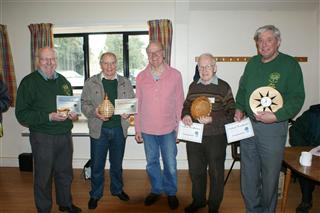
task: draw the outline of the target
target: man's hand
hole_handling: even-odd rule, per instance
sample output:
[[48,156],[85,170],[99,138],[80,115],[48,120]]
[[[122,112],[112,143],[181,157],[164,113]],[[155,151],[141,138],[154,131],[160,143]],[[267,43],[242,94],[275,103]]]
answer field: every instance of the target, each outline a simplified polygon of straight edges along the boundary
[[103,121],[106,121],[110,119],[100,114],[98,108],[96,108],[95,113],[96,117]]
[[258,121],[260,121],[267,124],[275,123],[277,120],[277,119],[274,113],[272,112],[264,111],[262,112],[257,112],[257,114],[255,114],[255,119]]
[[78,116],[75,112],[72,112],[68,113],[68,118],[73,121],[74,121],[78,120]]
[[188,126],[191,126],[193,122],[192,123],[192,119],[190,115],[185,115],[182,120],[183,123]]
[[203,124],[207,124],[212,122],[212,117],[210,116],[202,116],[197,119],[199,122],[199,123]]
[[136,140],[138,144],[143,143],[143,139],[141,133],[142,132],[136,132],[135,136],[135,140]]
[[121,117],[124,119],[128,119],[130,115],[125,113],[124,113],[120,115],[122,116]]
[[54,112],[53,112],[49,114],[49,119],[52,121],[63,121],[67,119],[69,117],[67,116],[66,116],[60,113]]
[[236,108],[234,116],[234,120],[238,122],[242,120],[244,118],[244,114],[241,110],[237,109]]

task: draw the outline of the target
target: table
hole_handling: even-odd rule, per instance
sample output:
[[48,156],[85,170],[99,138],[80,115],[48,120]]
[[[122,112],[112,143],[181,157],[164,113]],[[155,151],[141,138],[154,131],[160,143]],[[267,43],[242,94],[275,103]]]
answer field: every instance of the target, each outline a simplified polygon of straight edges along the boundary
[[310,167],[302,166],[300,165],[299,160],[300,155],[302,151],[309,151],[314,147],[286,147],[284,153],[284,157],[283,161],[287,168],[285,176],[285,182],[282,201],[281,207],[281,211],[284,212],[285,210],[285,205],[286,205],[289,186],[290,184],[292,171],[293,171],[307,178],[315,181],[320,183],[320,157],[318,156],[314,156],[314,154],[312,160],[312,164]]
[[[73,122],[72,135],[74,137],[89,137],[89,130],[87,124],[87,120],[83,120],[85,119]],[[134,126],[129,126],[127,134],[129,136],[135,136],[135,131]],[[31,134],[30,133],[28,128],[24,128],[21,134],[23,137],[27,137]]]

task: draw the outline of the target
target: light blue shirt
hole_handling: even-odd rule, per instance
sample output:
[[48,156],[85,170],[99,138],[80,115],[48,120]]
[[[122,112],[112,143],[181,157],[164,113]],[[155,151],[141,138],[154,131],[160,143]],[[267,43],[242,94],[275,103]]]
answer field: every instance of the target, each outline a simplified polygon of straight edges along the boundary
[[[40,75],[47,81],[47,80],[52,79],[48,77],[42,70],[39,69],[37,70]],[[53,79],[54,80],[58,78],[58,75],[56,71],[54,71],[53,76],[52,80]]]
[[[208,84],[213,84],[218,85],[218,77],[215,75],[210,79]],[[197,82],[197,84],[200,84],[201,83],[205,85],[204,81],[200,78]]]

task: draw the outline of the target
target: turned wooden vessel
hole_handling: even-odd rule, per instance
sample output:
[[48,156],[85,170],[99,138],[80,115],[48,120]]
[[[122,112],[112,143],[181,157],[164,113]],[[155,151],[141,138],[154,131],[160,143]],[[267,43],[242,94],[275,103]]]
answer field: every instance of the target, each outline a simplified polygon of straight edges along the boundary
[[112,116],[114,112],[114,107],[110,100],[109,101],[108,96],[105,96],[104,100],[103,101],[99,106],[98,110],[100,115],[104,116],[104,117],[108,118],[112,117]]
[[212,108],[212,105],[208,97],[202,96],[200,96],[193,100],[191,106],[191,115],[193,119],[197,119],[203,116],[209,116],[211,112]]

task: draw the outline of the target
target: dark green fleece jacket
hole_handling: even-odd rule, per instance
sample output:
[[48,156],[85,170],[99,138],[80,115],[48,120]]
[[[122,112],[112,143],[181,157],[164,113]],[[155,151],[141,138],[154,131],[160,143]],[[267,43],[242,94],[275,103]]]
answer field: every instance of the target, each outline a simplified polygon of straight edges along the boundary
[[57,79],[46,79],[37,71],[35,71],[23,78],[20,84],[17,92],[17,96],[15,113],[18,121],[23,125],[28,127],[30,132],[38,132],[53,135],[64,134],[72,130],[73,125],[71,120],[67,119],[61,122],[51,121],[49,119],[49,113],[57,111],[56,102],[56,95],[65,95],[69,96],[73,95],[71,85],[64,76],[57,73]]

